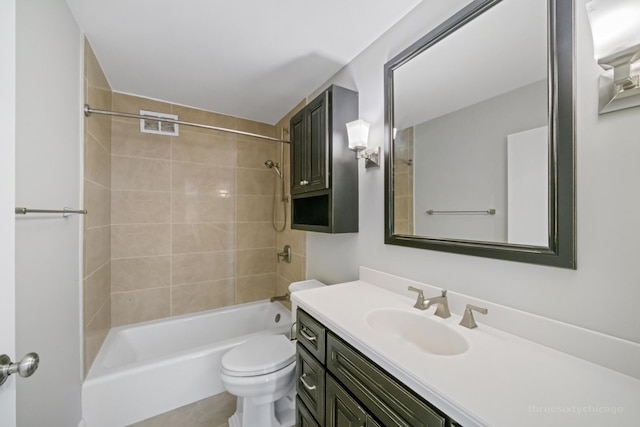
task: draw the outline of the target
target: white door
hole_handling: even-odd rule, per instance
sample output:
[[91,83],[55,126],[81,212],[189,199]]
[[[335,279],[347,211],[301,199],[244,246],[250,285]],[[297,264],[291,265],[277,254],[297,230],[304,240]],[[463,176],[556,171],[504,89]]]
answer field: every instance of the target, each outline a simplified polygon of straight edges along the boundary
[[549,180],[548,157],[548,126],[541,127],[508,135],[508,189],[507,242],[511,243],[547,247],[549,246],[548,197]]
[[[15,219],[14,214],[15,202],[15,77],[16,61],[15,57],[16,41],[16,18],[15,10],[16,0],[2,0],[0,4],[0,61],[0,297],[0,354],[8,354],[15,362]],[[16,397],[15,374],[0,387],[0,425],[9,427],[16,426]]]

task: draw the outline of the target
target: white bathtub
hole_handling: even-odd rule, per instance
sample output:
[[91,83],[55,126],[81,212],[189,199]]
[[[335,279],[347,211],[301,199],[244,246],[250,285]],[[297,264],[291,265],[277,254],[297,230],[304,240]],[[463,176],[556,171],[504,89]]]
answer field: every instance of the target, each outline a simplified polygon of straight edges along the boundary
[[[279,303],[260,301],[205,312],[114,328],[110,331],[87,376],[82,389],[82,412],[87,427],[122,427],[217,394],[224,391],[220,375],[221,358],[225,352],[253,336],[263,334],[288,334],[291,326],[291,313]],[[274,320],[279,313],[279,321]]]

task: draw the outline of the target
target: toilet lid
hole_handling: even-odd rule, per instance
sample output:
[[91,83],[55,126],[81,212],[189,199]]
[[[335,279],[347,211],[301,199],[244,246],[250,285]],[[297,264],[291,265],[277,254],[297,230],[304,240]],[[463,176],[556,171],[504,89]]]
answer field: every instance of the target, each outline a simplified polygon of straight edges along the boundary
[[225,354],[222,359],[222,370],[225,374],[233,376],[253,376],[262,375],[274,372],[294,362],[295,358],[295,344],[283,335],[267,335],[252,338],[244,343],[237,346]]

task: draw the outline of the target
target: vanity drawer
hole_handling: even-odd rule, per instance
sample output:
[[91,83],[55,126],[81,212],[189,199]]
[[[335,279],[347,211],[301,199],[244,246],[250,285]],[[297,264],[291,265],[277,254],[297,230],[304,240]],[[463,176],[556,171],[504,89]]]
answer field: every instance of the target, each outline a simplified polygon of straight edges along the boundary
[[445,427],[447,419],[416,396],[388,374],[376,366],[337,337],[331,333],[327,333],[327,370],[347,388],[353,396],[361,402],[373,416],[374,416],[385,426],[438,427]]
[[324,426],[325,398],[325,371],[323,366],[298,342],[296,356],[296,388],[299,399],[305,404],[308,411],[318,423],[319,425]]
[[296,427],[320,427],[318,423],[316,422],[311,414],[299,397],[296,397]]
[[302,344],[320,363],[324,364],[325,358],[326,330],[324,326],[302,310],[298,308],[297,313],[297,335],[298,343]]

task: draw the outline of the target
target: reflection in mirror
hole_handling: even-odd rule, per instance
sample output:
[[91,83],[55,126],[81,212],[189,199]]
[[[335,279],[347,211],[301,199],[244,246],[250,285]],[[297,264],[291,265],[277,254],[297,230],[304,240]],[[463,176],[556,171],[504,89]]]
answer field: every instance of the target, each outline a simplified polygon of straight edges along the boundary
[[414,142],[413,127],[408,127],[395,131],[394,146],[394,229],[395,233],[407,235],[415,234],[414,217],[414,170],[413,166],[414,152]]
[[[397,186],[395,211],[396,233],[438,238],[529,244],[548,246],[548,204],[537,205],[523,196],[518,200],[537,212],[539,234],[523,241],[524,233],[518,229],[529,226],[518,214],[528,214],[527,209],[509,209],[512,201],[507,195],[526,193],[533,197],[540,192],[517,188],[531,172],[542,181],[530,183],[535,189],[543,188],[545,201],[548,184],[548,158],[544,149],[538,164],[524,162],[521,166],[532,165],[531,171],[508,164],[510,158],[517,162],[530,148],[523,145],[548,145],[546,132],[536,132],[540,139],[517,137],[522,133],[547,126],[548,118],[546,43],[547,14],[546,0],[504,1],[394,71],[394,126],[397,130],[394,144],[395,158],[394,181]],[[413,167],[398,162],[413,160]],[[415,194],[411,188],[410,181],[415,182]],[[495,214],[483,214],[492,209]],[[514,238],[511,228],[520,238]]]
[[[569,31],[549,31],[549,23],[556,25],[563,6],[572,12],[571,0],[476,0],[386,65],[385,93],[388,147],[387,172],[387,243],[556,265],[569,260],[567,267],[573,267],[573,248],[563,247],[563,261],[558,261],[558,217],[562,211],[568,215],[565,246],[573,245],[573,183],[567,184],[573,173],[572,97],[558,99],[558,83],[565,83],[571,95],[571,42],[565,51],[557,50],[557,36],[570,37],[572,15],[567,15]],[[559,201],[559,183],[567,200]],[[529,255],[519,256],[517,252],[544,256],[537,260]],[[568,107],[560,118],[557,105]],[[563,140],[559,139],[561,129],[567,129]],[[559,68],[562,58],[569,63]]]

